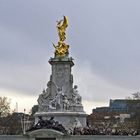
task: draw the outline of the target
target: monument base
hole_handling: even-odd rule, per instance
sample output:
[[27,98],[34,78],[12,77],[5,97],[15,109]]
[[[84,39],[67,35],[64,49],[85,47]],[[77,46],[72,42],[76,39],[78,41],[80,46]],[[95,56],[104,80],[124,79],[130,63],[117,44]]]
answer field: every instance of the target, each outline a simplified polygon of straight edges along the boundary
[[57,121],[64,126],[67,130],[72,129],[75,127],[85,127],[87,126],[86,122],[86,118],[87,114],[84,112],[37,112],[35,115],[35,123],[39,122],[38,121],[38,117],[41,116],[43,117],[41,118],[45,120],[47,119],[51,119],[49,118],[54,117],[54,120]]

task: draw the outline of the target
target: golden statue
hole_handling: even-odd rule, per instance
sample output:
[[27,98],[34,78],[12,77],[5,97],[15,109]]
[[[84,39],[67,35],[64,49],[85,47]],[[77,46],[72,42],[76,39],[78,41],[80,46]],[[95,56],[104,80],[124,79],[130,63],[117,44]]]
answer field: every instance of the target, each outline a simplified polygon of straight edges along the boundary
[[58,21],[57,22],[57,29],[59,38],[58,45],[54,45],[53,43],[53,45],[55,48],[55,56],[58,57],[64,57],[68,55],[68,51],[69,45],[65,44],[64,42],[66,38],[65,36],[66,34],[65,33],[66,29],[68,26],[68,19],[65,15],[63,18],[65,19]]
[[68,26],[68,19],[65,15],[63,20],[57,21],[57,28],[59,37],[59,41],[63,41],[62,42],[66,39],[65,34],[66,29]]

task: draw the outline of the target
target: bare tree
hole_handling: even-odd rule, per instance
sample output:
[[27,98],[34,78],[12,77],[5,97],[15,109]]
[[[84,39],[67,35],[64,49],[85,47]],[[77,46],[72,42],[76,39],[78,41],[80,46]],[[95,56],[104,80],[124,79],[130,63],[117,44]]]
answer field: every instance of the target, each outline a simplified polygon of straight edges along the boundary
[[0,117],[6,117],[10,112],[10,99],[9,101],[7,97],[0,97]]
[[139,100],[140,98],[140,92],[137,92],[132,94],[133,98],[134,99],[135,99]]

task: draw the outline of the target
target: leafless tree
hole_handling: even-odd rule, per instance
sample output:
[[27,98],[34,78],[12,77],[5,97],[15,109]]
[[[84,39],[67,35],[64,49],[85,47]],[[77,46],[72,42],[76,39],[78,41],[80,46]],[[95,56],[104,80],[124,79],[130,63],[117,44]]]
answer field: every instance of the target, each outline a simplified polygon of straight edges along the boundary
[[6,97],[0,97],[0,117],[6,117],[10,112],[10,100]]
[[134,99],[138,99],[139,101],[140,97],[140,92],[137,92],[132,94],[133,98]]

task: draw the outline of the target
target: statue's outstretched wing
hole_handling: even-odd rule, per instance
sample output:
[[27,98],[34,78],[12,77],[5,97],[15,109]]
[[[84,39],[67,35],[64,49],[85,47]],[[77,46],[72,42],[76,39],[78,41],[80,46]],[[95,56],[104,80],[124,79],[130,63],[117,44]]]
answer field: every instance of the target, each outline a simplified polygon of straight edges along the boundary
[[67,16],[62,16],[64,17],[62,26],[64,29],[68,27],[68,20]]

